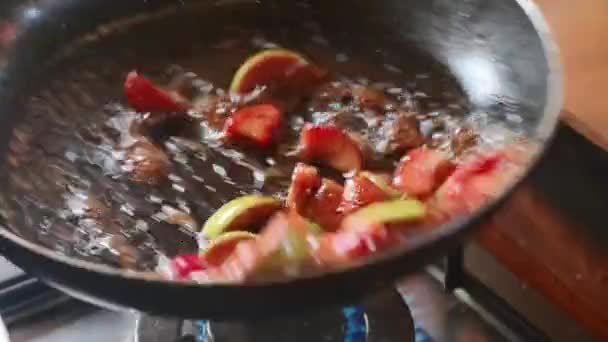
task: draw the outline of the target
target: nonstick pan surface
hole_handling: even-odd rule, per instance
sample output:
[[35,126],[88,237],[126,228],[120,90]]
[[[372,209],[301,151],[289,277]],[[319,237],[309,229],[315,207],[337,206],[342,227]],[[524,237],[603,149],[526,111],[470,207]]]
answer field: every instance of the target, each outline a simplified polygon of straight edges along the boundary
[[[256,47],[272,42],[300,51],[333,70],[404,83],[413,93],[426,94],[415,100],[420,112],[446,111],[453,115],[480,115],[490,123],[499,122],[547,145],[556,124],[560,107],[560,75],[554,48],[540,15],[527,1],[474,0],[466,1],[297,1],[93,1],[38,1],[27,5],[6,3],[6,27],[12,35],[3,44],[4,64],[0,86],[0,126],[3,131],[0,147],[9,157],[2,169],[3,190],[18,183],[21,195],[16,201],[13,190],[1,193],[3,204],[14,203],[20,210],[0,212],[2,253],[15,263],[68,293],[106,306],[129,307],[158,314],[187,317],[230,318],[253,317],[312,308],[325,304],[349,303],[380,287],[389,286],[397,277],[420,268],[460,243],[508,194],[469,217],[453,221],[395,251],[350,270],[314,277],[260,285],[203,285],[165,282],[152,271],[157,249],[169,255],[192,249],[195,241],[188,234],[163,225],[148,224],[142,229],[142,218],[151,216],[159,209],[144,200],[157,190],[134,186],[129,188],[105,175],[115,167],[104,153],[87,154],[86,145],[96,140],[95,129],[118,113],[114,103],[121,100],[121,84],[128,71],[136,68],[163,80],[181,68],[190,70],[221,85],[227,85],[236,66]],[[179,206],[181,202],[200,204],[193,209],[203,218],[228,199],[251,189],[242,186],[252,175],[238,168],[233,170],[234,185],[211,179],[204,184],[216,189],[212,194],[201,184],[192,195],[178,196],[166,189],[160,189],[159,197],[171,197],[171,205]],[[91,225],[60,213],[66,202],[78,207],[78,193],[83,189],[122,214],[116,214],[117,221]],[[16,151],[28,156],[33,167],[21,174],[10,173],[10,155]],[[339,63],[324,47],[324,43],[354,59]],[[231,173],[230,162],[214,155],[207,166],[222,165]],[[531,155],[531,168],[543,153]],[[35,145],[14,143],[35,140]],[[67,200],[65,192],[76,196]]]

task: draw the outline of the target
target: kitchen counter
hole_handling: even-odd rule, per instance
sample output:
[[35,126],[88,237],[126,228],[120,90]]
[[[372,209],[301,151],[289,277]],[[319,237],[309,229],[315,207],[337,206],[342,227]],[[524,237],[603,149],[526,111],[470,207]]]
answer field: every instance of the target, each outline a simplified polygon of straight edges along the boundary
[[540,166],[482,231],[478,239],[480,244],[528,286],[532,287],[602,340],[608,340],[608,291],[608,230],[605,222],[608,211],[608,154],[588,141],[568,126],[561,125],[554,144]]

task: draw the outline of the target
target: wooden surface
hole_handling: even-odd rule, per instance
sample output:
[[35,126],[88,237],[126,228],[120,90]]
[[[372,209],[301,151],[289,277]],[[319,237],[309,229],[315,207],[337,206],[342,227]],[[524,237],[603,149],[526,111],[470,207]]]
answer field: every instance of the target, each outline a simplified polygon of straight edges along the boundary
[[[479,237],[480,244],[521,279],[562,309],[601,340],[608,340],[608,154],[592,144],[564,124],[559,130],[555,145],[541,166],[481,233]],[[540,5],[560,46],[564,71],[565,108],[569,111],[562,115],[566,123],[604,149],[608,149],[608,87],[608,0],[534,0]]]
[[555,144],[542,164],[482,231],[479,237],[480,244],[529,286],[537,290],[601,340],[608,340],[608,153],[590,143],[583,137],[564,124],[559,130]]
[[608,21],[608,1],[604,0],[535,0],[540,6],[548,21],[560,47],[565,76],[565,108],[571,113],[563,117],[566,121],[597,144],[608,150],[608,89]]

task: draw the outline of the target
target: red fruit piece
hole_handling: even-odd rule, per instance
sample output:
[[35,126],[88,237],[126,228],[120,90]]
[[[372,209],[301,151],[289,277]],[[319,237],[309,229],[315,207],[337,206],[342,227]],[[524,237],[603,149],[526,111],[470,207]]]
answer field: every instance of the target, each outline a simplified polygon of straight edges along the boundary
[[383,113],[385,105],[388,102],[386,96],[379,90],[374,88],[368,87],[354,87],[353,90],[353,94],[357,102],[361,107],[365,108],[369,108],[374,110],[379,113]]
[[317,190],[321,185],[321,178],[319,172],[315,167],[307,165],[303,163],[298,163],[295,168],[292,174],[292,179],[287,198],[287,207],[295,210],[300,213],[304,213],[304,210],[311,199]]
[[340,206],[340,210],[345,214],[349,213],[355,210],[366,206],[372,203],[390,199],[389,195],[373,182],[366,177],[358,175],[348,179],[345,183],[344,191],[342,196],[342,200]]
[[393,184],[399,190],[409,195],[423,198],[432,194],[445,180],[454,171],[454,165],[449,161],[445,152],[422,147],[413,150],[408,153],[406,157],[402,159],[397,168],[394,175]]
[[160,88],[143,76],[139,75],[136,71],[132,71],[128,75],[124,84],[124,89],[129,105],[133,107],[137,112],[182,112],[187,110],[187,107],[174,99],[166,92]]
[[363,164],[363,159],[361,151],[357,143],[339,128],[329,125],[315,125],[307,124],[303,129],[301,133],[299,147],[299,157],[303,160],[307,161],[312,160],[320,162],[342,172],[361,169]]
[[338,210],[342,201],[342,196],[344,189],[340,184],[328,179],[323,179],[322,183],[316,194],[314,196],[309,202],[305,211],[306,212],[305,216],[322,226],[326,231],[334,231],[338,229],[343,216],[342,212]]
[[365,231],[340,231],[333,233],[324,233],[319,242],[319,246],[315,251],[314,256],[319,264],[329,267],[334,267],[349,263],[368,256],[377,251],[390,247],[397,241],[396,236],[381,224],[369,225]]
[[242,108],[232,115],[226,122],[224,126],[224,132],[228,139],[243,140],[251,142],[259,146],[269,146],[277,135],[278,131],[281,127],[282,121],[282,114],[278,108],[271,104],[260,104]]
[[456,170],[437,191],[435,195],[432,199],[432,204],[442,212],[450,215],[470,212],[479,208],[489,201],[499,196],[506,188],[510,184],[521,175],[524,169],[522,165],[515,163],[505,155],[505,153],[500,152],[489,155],[476,155],[459,165]]
[[207,266],[204,260],[197,254],[186,254],[177,256],[171,260],[170,265],[171,270],[178,279],[184,279],[188,277],[192,272],[204,270]]

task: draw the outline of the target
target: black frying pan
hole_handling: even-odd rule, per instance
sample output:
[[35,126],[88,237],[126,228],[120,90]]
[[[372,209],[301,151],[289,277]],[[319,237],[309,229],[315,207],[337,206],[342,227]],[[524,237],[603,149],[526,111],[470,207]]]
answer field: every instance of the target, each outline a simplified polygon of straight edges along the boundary
[[[6,151],[14,127],[24,120],[33,95],[52,92],[56,101],[44,114],[74,118],[77,124],[85,115],[81,108],[119,96],[121,78],[132,67],[153,71],[175,61],[196,67],[200,52],[197,47],[213,40],[214,33],[226,27],[245,25],[281,35],[286,30],[305,33],[311,22],[317,22],[324,37],[344,51],[364,52],[372,62],[396,66],[404,71],[403,79],[415,80],[415,86],[431,96],[425,110],[442,109],[446,94],[455,94],[465,113],[485,111],[492,120],[517,123],[517,128],[546,145],[556,125],[560,108],[560,72],[555,48],[537,8],[527,0],[387,0],[383,1],[335,0],[313,1],[220,0],[216,1],[138,0],[110,1],[43,0],[26,2],[5,1],[0,7],[5,17],[0,36],[2,43],[2,69],[0,85],[1,151]],[[263,285],[198,285],[161,281],[151,273],[128,271],[98,262],[96,256],[74,253],[76,230],[48,231],[48,226],[36,221],[43,208],[36,208],[36,202],[29,203],[31,211],[11,223],[4,211],[0,220],[8,228],[0,230],[1,253],[21,267],[54,286],[80,298],[111,307],[128,307],[159,314],[187,317],[240,318],[313,308],[323,304],[353,302],[365,294],[390,285],[400,276],[417,269],[455,247],[507,197],[506,193],[499,200],[469,217],[454,221],[398,250],[350,270],[317,277]],[[88,80],[72,83],[65,80],[83,65],[87,66]],[[214,63],[218,78],[225,81],[227,64],[217,57]],[[170,248],[179,249],[178,234],[163,234]],[[35,180],[27,184],[34,192],[46,185]],[[541,155],[534,155],[531,168]],[[521,120],[511,120],[516,113]]]

